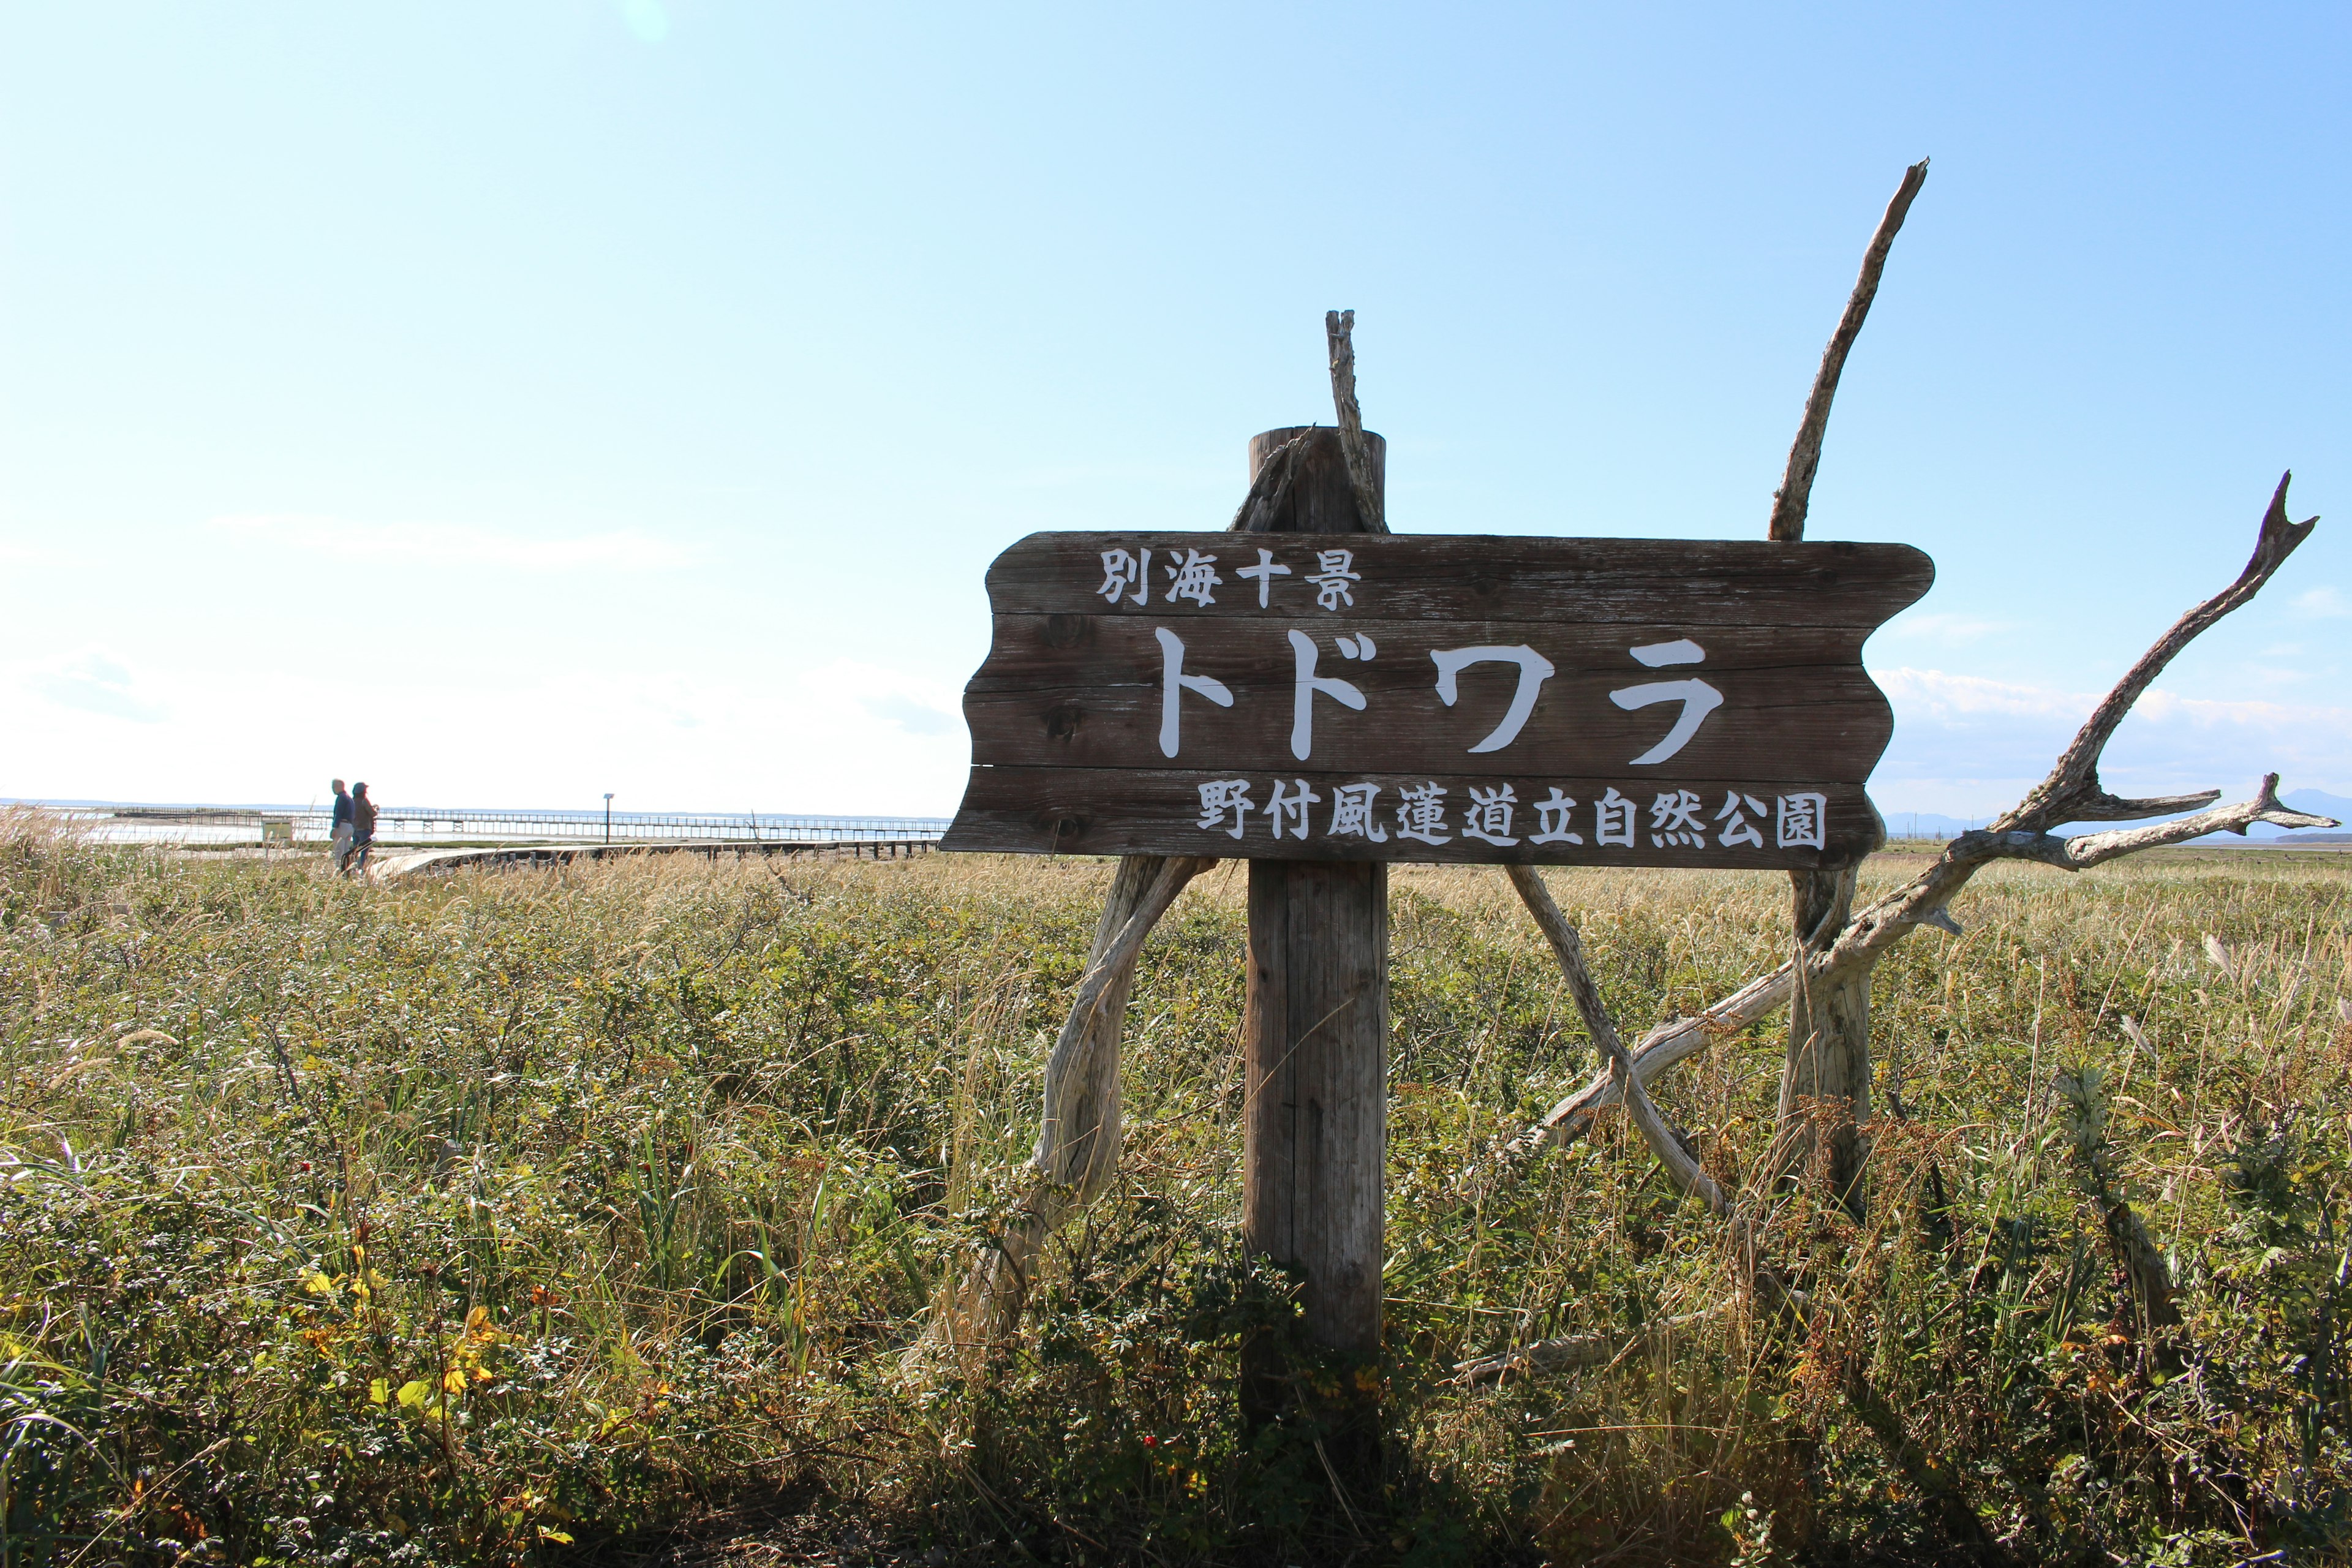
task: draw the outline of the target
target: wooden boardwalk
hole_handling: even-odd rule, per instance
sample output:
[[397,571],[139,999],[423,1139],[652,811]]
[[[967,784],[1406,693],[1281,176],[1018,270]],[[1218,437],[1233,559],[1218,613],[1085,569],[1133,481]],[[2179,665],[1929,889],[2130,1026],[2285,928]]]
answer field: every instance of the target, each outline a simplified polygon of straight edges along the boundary
[[660,854],[698,854],[717,862],[722,856],[837,859],[896,859],[928,854],[937,847],[934,840],[926,838],[805,841],[722,839],[640,840],[583,844],[530,844],[469,847],[378,853],[366,875],[371,882],[388,883],[415,877],[467,869],[564,866],[576,861]]

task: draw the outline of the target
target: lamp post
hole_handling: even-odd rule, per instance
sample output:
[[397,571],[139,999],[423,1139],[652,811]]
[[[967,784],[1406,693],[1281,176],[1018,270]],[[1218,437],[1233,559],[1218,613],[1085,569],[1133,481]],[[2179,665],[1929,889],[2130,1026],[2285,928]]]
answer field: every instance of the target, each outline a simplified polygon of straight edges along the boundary
[[605,792],[604,795],[604,841],[608,846],[612,840],[612,801],[614,797],[614,792]]

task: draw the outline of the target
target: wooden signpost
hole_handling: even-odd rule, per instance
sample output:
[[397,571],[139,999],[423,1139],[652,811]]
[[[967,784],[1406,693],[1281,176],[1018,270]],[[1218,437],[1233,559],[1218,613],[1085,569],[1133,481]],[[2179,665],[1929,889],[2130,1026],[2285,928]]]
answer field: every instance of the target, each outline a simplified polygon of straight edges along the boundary
[[1030,535],[1000,556],[989,574],[995,640],[964,697],[975,765],[945,849],[1045,853],[1135,853],[1303,860],[1392,860],[1799,868],[1854,859],[1880,836],[1863,785],[1892,731],[1891,710],[1860,663],[1864,638],[1927,589],[1933,568],[1921,552],[1900,545],[1423,536],[1059,533]]
[[[1854,862],[1882,837],[1863,785],[1892,732],[1891,710],[1860,663],[1866,637],[1929,587],[1932,564],[1905,545],[1388,535],[1361,526],[1381,510],[1379,437],[1368,435],[1370,489],[1356,489],[1328,429],[1269,431],[1251,443],[1252,470],[1286,461],[1276,504],[1244,503],[1248,531],[1213,533],[1042,532],[1013,544],[990,569],[994,641],[965,696],[974,766],[944,850],[1171,857],[1134,869],[1248,858],[1249,963],[1245,1026],[1244,1234],[1251,1249],[1300,1268],[1307,1331],[1330,1350],[1376,1359],[1381,1337],[1388,950],[1387,861],[1816,868]],[[1341,1468],[1359,1473],[1376,1446],[1376,1379],[1365,1377],[1336,1409]],[[1271,1413],[1279,1367],[1245,1365],[1244,1404]]]

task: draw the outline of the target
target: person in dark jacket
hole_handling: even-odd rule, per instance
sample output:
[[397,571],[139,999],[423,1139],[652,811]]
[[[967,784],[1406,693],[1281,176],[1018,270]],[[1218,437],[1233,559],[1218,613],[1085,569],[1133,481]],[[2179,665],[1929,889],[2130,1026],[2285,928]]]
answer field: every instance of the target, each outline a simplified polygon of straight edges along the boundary
[[350,857],[353,831],[353,804],[344,781],[339,778],[331,781],[334,799],[331,829],[330,861],[339,874],[342,872]]
[[359,782],[352,788],[352,852],[357,871],[363,876],[368,865],[377,816],[376,806],[368,795],[368,786],[365,782]]

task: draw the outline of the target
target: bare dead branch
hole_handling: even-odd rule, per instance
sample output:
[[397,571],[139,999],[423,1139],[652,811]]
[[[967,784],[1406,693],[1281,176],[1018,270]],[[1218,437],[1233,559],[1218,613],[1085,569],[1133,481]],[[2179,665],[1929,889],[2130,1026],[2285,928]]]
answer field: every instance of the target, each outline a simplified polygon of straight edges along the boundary
[[1984,838],[1985,844],[1969,850],[1988,858],[2023,858],[2073,871],[2146,849],[2181,843],[2218,831],[2242,835],[2256,822],[2293,828],[2330,828],[2339,826],[2337,819],[2286,809],[2276,797],[2277,773],[2265,774],[2257,798],[2163,823],[2131,828],[2068,837],[2019,831],[1963,835],[1964,839]]
[[1891,246],[1927,176],[1928,159],[1908,167],[1864,254],[1860,273],[1840,321],[1826,347],[1790,455],[1781,487],[1777,492],[1767,537],[1776,542],[1801,542],[1831,407],[1845,363],[1874,299]]
[[1810,1316],[1810,1304],[1770,1271],[1760,1267],[1755,1228],[1734,1207],[1721,1185],[1706,1173],[1687,1142],[1667,1123],[1647,1094],[1591,978],[1578,933],[1557,905],[1537,870],[1523,864],[1507,867],[1510,878],[1554,950],[1588,1029],[1603,1058],[1618,1096],[1645,1143],[1679,1194],[1699,1199],[1713,1215],[1726,1222],[1732,1243],[1737,1277],[1742,1289],[1756,1289],[1772,1307],[1791,1306]]
[[1383,513],[1381,489],[1373,474],[1356,391],[1352,341],[1353,310],[1327,312],[1326,324],[1331,382],[1343,454],[1363,531],[1374,533],[1388,533]]
[[[2117,831],[2060,837],[2022,823],[2036,796],[2062,802],[2049,820],[2101,820],[2080,807],[2097,805],[2077,793],[2074,808],[2063,805],[2069,764],[2065,758],[2028,800],[1988,829],[1957,837],[1936,861],[1907,883],[1858,910],[1827,950],[1808,959],[1809,985],[1869,964],[1923,924],[1954,930],[1946,906],[1979,868],[1997,859],[2023,859],[2071,870],[2218,831],[2242,832],[2257,821],[2296,829],[2338,826],[2335,819],[2288,810],[2276,798],[2277,774],[2267,775],[2256,799],[2168,822]],[[2287,522],[2284,500],[2291,474],[2281,481],[2262,524],[2253,555],[2235,584],[2183,617],[2133,667],[2068,750],[2086,756],[2080,773],[2090,793],[2121,808],[2203,804],[2218,798],[2219,791],[2150,802],[2114,802],[2095,783],[2097,752],[2157,673],[2197,635],[2254,596],[2317,521]],[[1736,1032],[1787,1005],[1794,992],[1794,963],[1784,963],[1696,1016],[1654,1028],[1628,1053],[1634,1079],[1645,1084],[1700,1050],[1716,1036]],[[1496,1164],[1512,1169],[1548,1146],[1565,1147],[1587,1134],[1601,1109],[1621,1100],[1612,1065],[1554,1106],[1542,1120],[1497,1146]],[[2113,718],[2102,717],[2123,698]]]
[[[1729,996],[1696,1016],[1670,1021],[1649,1031],[1629,1052],[1636,1079],[1645,1084],[1697,1053],[1716,1037],[1735,1033],[1785,1005],[1792,994],[1793,965],[1787,963],[1749,982]],[[1559,1101],[1542,1120],[1507,1141],[1496,1152],[1506,1163],[1523,1161],[1546,1147],[1566,1147],[1588,1134],[1601,1110],[1622,1101],[1613,1074],[1606,1064],[1580,1089]]]
[[2278,803],[2275,774],[2265,775],[2256,799],[2137,828],[2069,837],[2021,830],[1963,834],[1947,847],[1944,856],[1918,878],[1861,910],[1820,963],[1821,973],[1845,972],[1859,964],[1869,964],[1918,924],[1927,923],[1979,868],[1998,859],[2022,859],[2073,871],[2147,849],[2184,842],[2219,830],[2242,834],[2255,821],[2293,828],[2325,828],[2337,826],[2336,819],[2293,811]]
[[1600,1055],[1604,1070],[1624,1053],[1621,1038],[1593,981],[1581,945],[1580,934],[1559,909],[1538,870],[1531,866],[1512,863],[1505,869],[1554,951],[1580,1017]]
[[2252,600],[2316,525],[2316,516],[2299,523],[2288,521],[2284,502],[2293,473],[2284,473],[2262,521],[2255,548],[2236,582],[2188,612],[2134,664],[2090,716],[2049,774],[2020,804],[1991,825],[1994,835],[2020,829],[2040,831],[2069,821],[2128,820],[2210,804],[2220,794],[2137,801],[2121,800],[2105,793],[2096,773],[2106,742],[2155,679],[2190,642],[2231,612]]
[[[1106,1121],[1078,1102],[1117,1094],[1115,1084],[1104,1089],[1092,1082],[1094,1075],[1077,1070],[1108,996],[1116,987],[1122,994],[1144,941],[1186,884],[1216,862],[1212,858],[1169,858],[1161,861],[1135,907],[1104,942],[1101,936],[1045,1069],[1045,1093],[1039,1141],[1031,1166],[1043,1177],[1060,1184],[1096,1184],[1083,1180],[1116,1161],[1116,1118],[1108,1119],[1109,1137],[1097,1139],[1095,1131]],[[1109,925],[1118,905],[1107,906],[1104,925]],[[1087,1148],[1092,1142],[1108,1147]]]
[[1583,1021],[1638,1129],[1680,1194],[1699,1196],[1716,1215],[1728,1215],[1729,1207],[1724,1194],[1663,1119],[1648,1097],[1591,975],[1579,934],[1554,900],[1538,871],[1530,866],[1512,864],[1506,869],[1555,952]]
[[1131,856],[1120,860],[1072,1007],[1046,1062],[1038,1143],[1030,1163],[1029,1191],[994,1247],[975,1260],[957,1288],[943,1295],[932,1328],[933,1341],[963,1347],[982,1345],[1009,1330],[1020,1313],[1036,1256],[1053,1230],[1107,1188],[1121,1152],[1118,1083],[1120,1019],[1137,957],[1151,931],[1184,887],[1214,859]]

